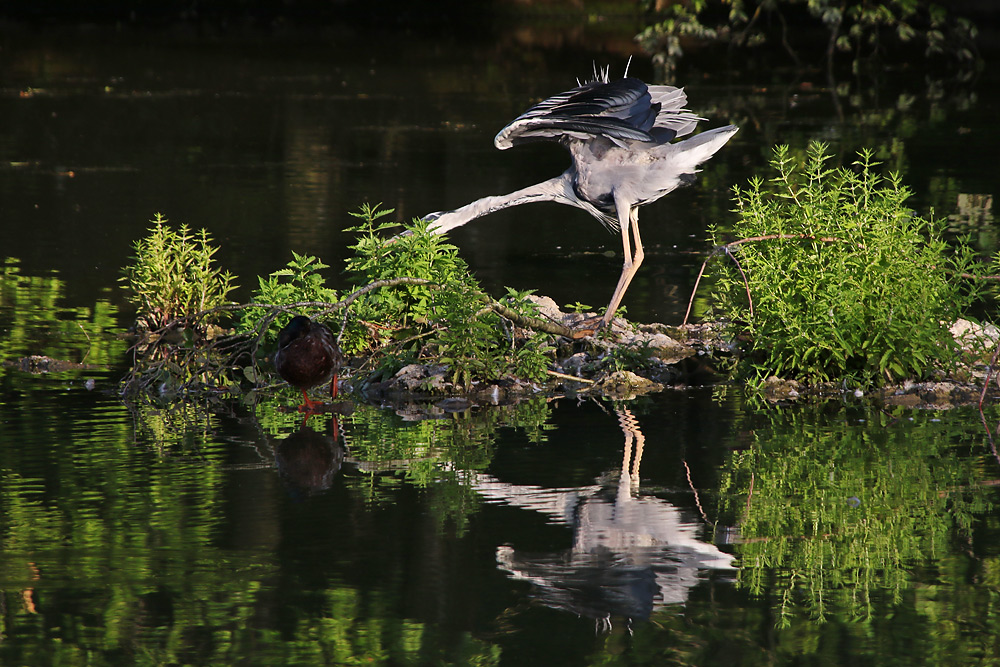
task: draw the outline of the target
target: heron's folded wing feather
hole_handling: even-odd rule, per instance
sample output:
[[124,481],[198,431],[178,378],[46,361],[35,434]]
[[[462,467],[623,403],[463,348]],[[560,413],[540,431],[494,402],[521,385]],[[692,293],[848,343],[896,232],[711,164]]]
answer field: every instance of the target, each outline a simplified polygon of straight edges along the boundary
[[595,81],[551,97],[530,108],[498,133],[494,143],[501,149],[526,141],[539,140],[557,140],[569,133],[575,138],[585,139],[591,136],[604,136],[614,140],[652,141],[649,131],[656,120],[660,107],[652,103],[646,84],[633,77],[611,82]]
[[501,149],[516,145],[533,141],[552,140],[559,140],[567,137],[582,140],[592,139],[596,136],[603,136],[613,140],[625,140],[645,142],[655,141],[650,133],[634,127],[627,122],[614,118],[588,117],[567,117],[547,116],[539,118],[521,118],[508,125],[495,139],[496,146]]

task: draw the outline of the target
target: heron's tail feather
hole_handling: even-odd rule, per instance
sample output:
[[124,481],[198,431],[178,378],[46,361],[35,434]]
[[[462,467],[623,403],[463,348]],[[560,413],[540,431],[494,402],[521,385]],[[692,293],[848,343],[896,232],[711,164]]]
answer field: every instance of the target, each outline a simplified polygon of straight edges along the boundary
[[708,160],[735,135],[739,128],[733,124],[703,132],[695,136],[672,145],[676,152],[674,163],[682,172],[692,173],[696,171],[697,166]]

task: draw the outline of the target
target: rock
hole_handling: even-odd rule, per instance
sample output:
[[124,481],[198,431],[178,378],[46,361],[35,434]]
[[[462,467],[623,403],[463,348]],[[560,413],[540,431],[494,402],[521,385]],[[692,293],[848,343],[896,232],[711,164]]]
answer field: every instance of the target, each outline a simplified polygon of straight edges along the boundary
[[660,384],[642,377],[630,371],[615,371],[598,383],[596,389],[613,399],[630,399],[640,395],[661,391],[665,388]]
[[775,376],[771,376],[765,382],[763,390],[764,395],[767,400],[773,402],[795,400],[800,397],[800,384],[794,380],[787,380],[779,378]]
[[447,367],[443,365],[430,365],[410,364],[399,370],[386,384],[385,389],[389,391],[401,391],[417,393],[426,393],[443,392],[446,384],[445,375]]
[[564,313],[552,298],[546,296],[528,295],[526,299],[534,303],[539,309],[539,318],[546,319],[566,327],[572,329],[589,317],[593,317],[595,314],[573,313]]
[[1000,329],[995,325],[988,323],[979,324],[963,319],[958,319],[950,328],[951,334],[965,351],[977,355],[981,355],[992,350],[1000,339]]
[[649,347],[653,350],[652,355],[665,363],[670,364],[678,363],[680,361],[695,354],[694,349],[677,341],[663,333],[657,333],[649,337],[648,342]]

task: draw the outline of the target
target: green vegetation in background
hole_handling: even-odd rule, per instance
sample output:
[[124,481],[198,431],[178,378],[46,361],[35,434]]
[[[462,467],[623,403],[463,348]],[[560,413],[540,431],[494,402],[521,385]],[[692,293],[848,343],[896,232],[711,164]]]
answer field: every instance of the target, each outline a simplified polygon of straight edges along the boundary
[[[776,147],[772,167],[778,175],[766,181],[755,177],[747,189],[735,188],[738,219],[730,231],[745,241],[726,247],[728,256],[714,263],[718,283],[714,295],[718,314],[730,322],[735,334],[747,334],[750,339],[742,365],[759,382],[773,375],[812,381],[844,381],[859,385],[880,384],[929,376],[933,371],[956,360],[957,346],[948,328],[968,309],[976,291],[962,277],[972,265],[971,251],[964,244],[953,250],[942,238],[942,224],[922,219],[904,205],[910,194],[895,175],[884,178],[876,174],[870,153],[863,152],[852,169],[827,166],[831,158],[823,144],[813,143],[800,163],[785,146]],[[713,242],[724,247],[721,231],[712,228]]]
[[768,42],[780,43],[796,66],[801,64],[800,54],[790,43],[791,34],[813,27],[826,33],[827,39],[824,52],[826,68],[832,70],[836,52],[850,53],[855,71],[863,61],[885,56],[887,46],[911,43],[922,44],[927,56],[938,55],[968,64],[977,58],[975,43],[977,29],[968,19],[949,15],[945,5],[921,0],[888,0],[880,2],[865,0],[699,0],[663,3],[653,0],[645,0],[652,23],[635,37],[646,52],[651,54],[666,76],[670,76],[683,55],[682,40],[686,38],[723,41],[739,47],[753,47]]

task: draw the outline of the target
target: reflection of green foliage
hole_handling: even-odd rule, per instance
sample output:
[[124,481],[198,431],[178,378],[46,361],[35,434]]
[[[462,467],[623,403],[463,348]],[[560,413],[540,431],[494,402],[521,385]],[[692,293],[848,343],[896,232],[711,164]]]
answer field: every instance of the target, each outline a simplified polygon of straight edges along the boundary
[[981,470],[973,459],[957,457],[956,443],[977,436],[978,423],[953,419],[946,425],[928,413],[900,423],[884,415],[875,415],[877,422],[862,430],[842,414],[827,418],[817,413],[773,412],[769,424],[755,429],[750,447],[733,453],[723,475],[720,491],[725,511],[738,523],[742,541],[737,551],[741,562],[739,583],[757,595],[767,595],[773,602],[781,625],[788,625],[804,609],[812,618],[872,619],[874,599],[899,603],[914,579],[914,569],[926,563],[945,568],[955,540],[964,544],[972,539],[973,518],[987,510]]
[[[278,545],[266,531],[252,533],[261,548],[224,549],[218,545],[233,528],[227,520],[270,509],[281,493],[250,501],[250,508],[231,502],[232,476],[257,473],[232,470],[232,448],[219,442],[220,418],[201,408],[138,406],[131,415],[114,399],[95,407],[101,417],[82,429],[78,415],[52,415],[38,421],[32,448],[0,447],[0,530],[5,547],[0,554],[4,640],[0,645],[0,664],[238,664],[253,657],[254,664],[498,664],[499,646],[464,633],[451,633],[401,613],[393,583],[371,589],[332,581],[315,589],[284,585]],[[423,444],[428,453],[446,441],[469,464],[484,465],[488,452],[475,425],[439,423],[438,428],[417,429],[438,441]],[[457,480],[440,476],[447,468],[440,460],[432,473],[419,472],[428,494],[440,489],[440,521],[457,516],[460,500],[466,515],[475,510]],[[364,446],[356,438],[369,433],[364,424],[377,421],[373,410],[351,419],[352,446],[377,458],[380,445]],[[21,441],[9,420],[0,421],[0,443]],[[383,453],[390,456],[414,455],[420,446],[414,437],[411,445]],[[351,494],[363,498],[366,475],[353,475]],[[277,427],[292,428],[302,415],[289,414]],[[52,449],[48,456],[39,454],[40,445]],[[4,409],[18,409],[13,399]]]
[[384,411],[371,408],[358,409],[350,418],[345,427],[353,456],[363,462],[367,475],[351,482],[371,502],[384,502],[387,498],[386,492],[401,482],[398,474],[401,470],[406,483],[428,490],[432,495],[431,504],[438,508],[435,516],[441,524],[449,518],[461,532],[467,524],[468,516],[478,510],[479,503],[474,493],[463,481],[466,471],[483,471],[491,462],[498,428],[502,426],[523,428],[529,435],[545,427],[549,412],[543,399],[485,412],[481,418],[456,417],[449,419],[427,419],[405,426],[400,418]]
[[746,277],[754,311],[749,311],[743,277],[735,262],[719,262],[719,289],[714,293],[726,319],[744,323],[753,340],[749,364],[759,379],[775,374],[810,380],[848,379],[865,384],[926,376],[937,363],[950,361],[956,347],[948,328],[971,302],[970,290],[957,277],[969,269],[971,252],[964,246],[953,252],[942,238],[940,224],[917,217],[904,204],[910,193],[894,175],[885,180],[875,173],[870,154],[863,152],[855,170],[827,167],[826,146],[815,142],[810,147],[804,168],[798,167],[785,146],[777,146],[772,164],[777,174],[770,190],[756,177],[747,190],[736,188],[738,220],[732,229],[739,237],[757,240],[741,244],[733,254]]
[[[367,502],[377,504],[390,501],[395,490],[404,484],[427,490],[437,523],[442,525],[451,520],[460,533],[480,504],[465,480],[466,472],[484,470],[491,463],[499,428],[517,428],[532,442],[542,442],[549,428],[550,408],[544,400],[538,399],[483,412],[474,419],[459,415],[448,419],[429,419],[408,423],[392,413],[366,405],[357,405],[350,416],[338,418],[346,439],[345,444],[362,475],[348,478],[348,485]],[[302,416],[287,409],[296,402],[290,391],[287,399],[267,398],[256,407],[261,428],[270,435],[288,434],[299,427]],[[321,415],[310,417],[311,427],[325,432],[330,424],[318,425],[330,418]]]
[[[118,361],[125,350],[125,343],[113,335],[118,329],[116,308],[107,300],[99,298],[92,307],[66,307],[61,304],[66,284],[63,280],[55,276],[28,276],[21,274],[18,259],[6,258],[0,266],[0,318],[3,322],[4,335],[0,339],[0,359],[10,360],[29,355],[44,355],[64,361],[102,365],[109,365]],[[6,372],[0,366],[0,373]]]
[[[186,458],[178,447],[165,456],[134,443],[127,411],[116,401],[97,402],[92,408],[102,417],[92,422],[54,410],[34,422],[31,453],[10,445],[0,450],[0,530],[5,544],[0,556],[0,577],[4,582],[4,609],[4,632],[0,661],[4,664],[108,664],[137,649],[152,663],[212,662],[208,654],[190,659],[202,650],[196,632],[209,627],[218,638],[242,631],[253,612],[253,597],[274,566],[260,554],[227,551],[213,546],[223,510],[224,451],[212,445],[204,431],[197,435],[186,428],[198,456]],[[20,440],[16,425],[0,422],[0,441],[9,444]],[[46,396],[38,391],[34,397],[8,401],[4,410],[34,406]],[[221,640],[213,646],[222,662],[231,645]],[[168,601],[169,619],[159,616],[157,600]],[[66,603],[66,597],[88,601],[81,607]]]
[[361,594],[351,587],[341,586],[324,591],[321,613],[312,613],[297,624],[292,641],[278,642],[279,637],[267,637],[272,644],[282,649],[270,664],[304,665],[311,664],[360,665],[383,664],[498,665],[500,656],[500,647],[463,633],[453,648],[446,648],[434,626],[409,619],[392,617],[390,610],[377,603],[368,609]]
[[176,318],[202,312],[224,304],[227,296],[235,287],[232,275],[213,266],[213,257],[218,249],[211,245],[207,231],[203,229],[196,234],[183,224],[177,231],[167,225],[167,219],[157,212],[147,236],[134,242],[134,263],[125,267],[121,281],[129,301],[137,305],[139,321],[151,330],[160,328]]

